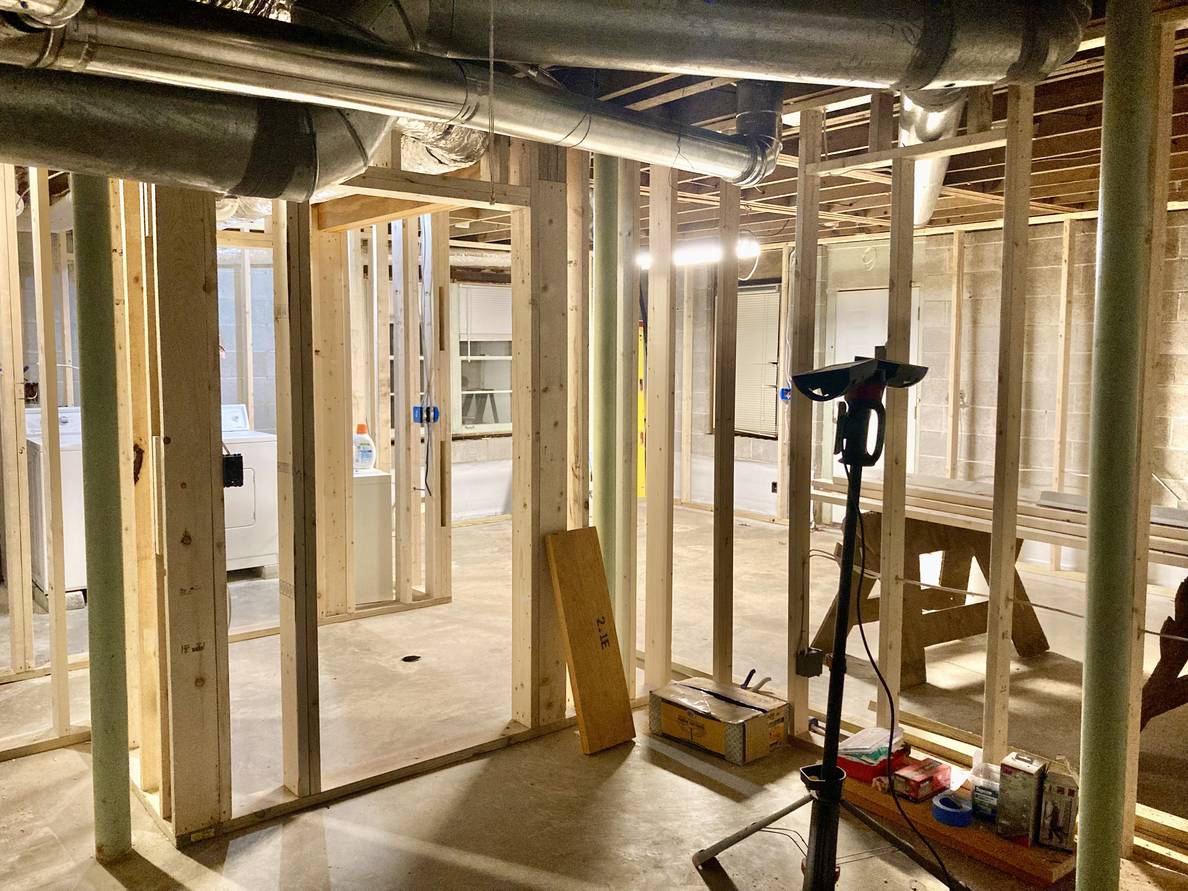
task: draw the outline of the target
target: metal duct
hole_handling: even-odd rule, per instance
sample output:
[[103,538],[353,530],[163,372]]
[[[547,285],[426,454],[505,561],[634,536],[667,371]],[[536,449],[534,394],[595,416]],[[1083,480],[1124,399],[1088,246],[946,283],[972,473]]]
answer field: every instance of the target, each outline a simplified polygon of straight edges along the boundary
[[472,166],[480,160],[486,151],[489,142],[487,133],[447,123],[400,117],[392,119],[393,127],[401,132],[400,156],[401,168],[407,171],[431,174],[442,174]]
[[[873,5],[869,0],[715,0],[521,0],[498,4],[494,17],[496,57],[521,62],[784,81],[821,82],[906,90],[936,89],[1008,81],[1038,81],[1075,53],[1090,12],[1089,0],[947,0],[887,0]],[[487,58],[491,0],[399,0],[399,5],[422,50],[464,58]]]
[[139,5],[108,0],[90,5],[63,28],[29,38],[0,42],[0,61],[21,65],[56,68],[207,90],[259,96],[452,123],[486,130],[489,111],[496,133],[670,166],[743,184],[759,182],[770,170],[766,142],[744,135],[727,135],[684,125],[580,97],[496,72],[492,101],[486,67],[397,50],[387,45],[248,17],[194,4],[153,5],[150,18]]
[[[904,145],[918,144],[956,135],[966,99],[965,90],[940,91],[905,93],[901,95],[899,122],[899,144]],[[915,164],[914,207],[914,225],[924,226],[932,217],[942,188],[949,161],[949,156],[919,160]]]
[[225,95],[154,84],[139,84],[56,71],[31,71],[0,65],[0,154],[7,162],[69,170],[80,173],[184,185],[212,192],[306,201],[316,190],[361,172],[388,130],[386,117],[255,97]]

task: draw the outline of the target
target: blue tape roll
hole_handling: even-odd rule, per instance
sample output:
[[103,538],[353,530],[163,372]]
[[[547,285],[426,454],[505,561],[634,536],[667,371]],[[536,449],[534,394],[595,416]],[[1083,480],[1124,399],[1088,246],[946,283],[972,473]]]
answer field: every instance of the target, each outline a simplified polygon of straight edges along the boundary
[[947,792],[932,798],[932,814],[934,819],[945,825],[961,828],[970,826],[973,821],[973,808],[970,799]]

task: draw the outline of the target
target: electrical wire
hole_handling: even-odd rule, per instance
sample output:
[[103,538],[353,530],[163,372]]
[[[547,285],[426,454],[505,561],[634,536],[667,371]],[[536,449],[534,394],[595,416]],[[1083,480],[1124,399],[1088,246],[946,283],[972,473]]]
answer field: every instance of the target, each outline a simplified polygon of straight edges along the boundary
[[[860,589],[855,600],[857,617],[861,640],[867,656],[887,699],[890,710],[890,724],[886,774],[888,782],[888,790],[900,815],[932,855],[944,875],[944,882],[952,889],[954,881],[945,862],[934,846],[926,839],[903,807],[894,787],[893,776],[893,761],[895,729],[897,724],[894,697],[870,647],[865,633],[861,607],[862,599]],[[860,509],[857,513],[861,541],[860,578],[864,578],[866,573],[866,537],[863,516]],[[848,465],[843,464],[848,483],[852,484],[851,471]],[[845,581],[852,586],[852,579]]]

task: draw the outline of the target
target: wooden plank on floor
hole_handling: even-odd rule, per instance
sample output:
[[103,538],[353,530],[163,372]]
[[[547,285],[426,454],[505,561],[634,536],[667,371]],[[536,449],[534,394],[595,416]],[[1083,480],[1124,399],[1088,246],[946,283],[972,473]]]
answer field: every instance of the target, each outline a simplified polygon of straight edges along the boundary
[[1034,87],[1013,85],[1008,88],[1007,143],[1005,163],[1003,245],[996,422],[994,494],[991,539],[990,595],[991,604],[988,624],[983,727],[986,760],[997,762],[1008,753],[1009,676],[1012,647],[1013,592],[1015,571],[1023,378],[1023,349],[1027,282],[1028,226],[1034,97]]
[[169,680],[172,811],[174,830],[179,834],[197,831],[229,819],[231,809],[226,576],[222,474],[214,195],[196,190],[156,187],[153,220],[157,294],[167,295],[159,303],[161,418],[161,487],[164,505],[165,619],[168,631],[167,659]]
[[1134,843],[1140,746],[1142,690],[1145,679],[1144,668],[1147,588],[1149,583],[1150,525],[1144,520],[1151,515],[1152,483],[1153,422],[1155,403],[1153,382],[1160,352],[1156,347],[1163,320],[1162,316],[1168,192],[1174,74],[1175,25],[1159,25],[1154,41],[1155,89],[1151,99],[1155,106],[1149,158],[1152,215],[1148,283],[1143,310],[1146,315],[1143,351],[1137,390],[1143,396],[1138,411],[1138,453],[1135,559],[1131,614],[1130,695],[1127,722],[1127,758],[1123,807],[1122,856],[1129,856]]
[[311,211],[308,204],[276,203],[274,217],[276,222],[274,264],[275,369],[278,464],[278,538],[279,546],[282,743],[283,785],[296,796],[319,792],[321,783],[317,580],[317,450],[314,372],[313,294],[311,250]]
[[351,408],[352,402],[351,350],[348,305],[349,281],[347,234],[313,231],[311,253],[313,297],[314,373],[317,501],[318,599],[320,615],[335,615],[347,612],[353,533],[351,518],[353,474]]
[[545,539],[555,598],[577,715],[582,752],[592,754],[634,738],[635,729],[597,532],[593,527],[548,534]]
[[965,232],[953,232],[951,245],[952,257],[952,272],[948,367],[947,437],[946,472],[950,479],[956,478],[959,456],[961,409],[961,392],[962,323],[964,296]]
[[[788,617],[787,666],[790,734],[799,736],[808,733],[808,678],[797,674],[797,654],[808,648],[810,639],[810,537],[812,465],[813,461],[812,402],[794,393],[785,410],[788,416],[789,438],[789,529],[787,613]],[[818,287],[818,214],[820,195],[820,179],[803,175],[797,182],[796,250],[792,272],[788,376],[813,369],[815,360],[816,306]],[[801,111],[799,162],[801,169],[820,158],[823,150],[824,113],[816,109]]]
[[531,144],[513,152],[512,175],[526,186],[532,197],[531,207],[512,213],[512,321],[513,337],[512,398],[513,432],[512,561],[512,718],[527,727],[537,727],[563,718],[566,705],[566,672],[556,603],[553,596],[544,536],[567,528],[566,343],[566,256],[563,250],[566,228],[565,153],[556,147]]
[[[618,397],[616,416],[615,508],[615,578],[611,579],[617,632],[620,640],[633,642],[637,641],[637,575],[639,455],[639,371],[640,273],[636,258],[639,252],[640,184],[640,166],[638,162],[619,159],[618,165],[618,312],[616,332],[616,389]],[[625,646],[623,658],[629,693],[634,698],[637,677]]]
[[31,538],[30,527],[24,392],[24,358],[20,335],[23,331],[16,212],[17,191],[15,169],[12,165],[0,164],[0,323],[0,466],[3,472],[3,559],[10,628],[10,666],[15,672],[32,668],[35,663],[32,622]]
[[[902,388],[889,388],[886,392],[885,441],[883,455],[883,518],[880,531],[879,664],[891,696],[879,685],[877,719],[879,727],[891,727],[891,711],[898,707],[903,651],[914,652],[904,641],[904,535],[907,455],[908,391]],[[909,362],[912,307],[914,161],[898,159],[892,163],[891,217],[886,358],[892,361]]]
[[592,216],[590,154],[576,150],[568,150],[566,154],[568,291],[568,414],[567,418],[569,485],[568,523],[570,528],[579,528],[588,524],[590,492],[589,459],[589,343],[591,268],[591,234]]
[[672,258],[677,228],[676,205],[677,175],[672,168],[652,165],[649,217],[649,267],[646,399],[646,479],[645,692],[664,686],[671,681],[672,637],[674,467],[675,409],[675,269]]
[[34,305],[37,331],[39,400],[43,449],[41,505],[45,532],[42,551],[45,556],[45,580],[50,619],[51,714],[53,731],[61,736],[70,730],[70,713],[66,614],[64,542],[58,407],[58,364],[55,323],[55,304],[52,274],[52,238],[50,226],[49,170],[43,168],[28,168],[32,246]]

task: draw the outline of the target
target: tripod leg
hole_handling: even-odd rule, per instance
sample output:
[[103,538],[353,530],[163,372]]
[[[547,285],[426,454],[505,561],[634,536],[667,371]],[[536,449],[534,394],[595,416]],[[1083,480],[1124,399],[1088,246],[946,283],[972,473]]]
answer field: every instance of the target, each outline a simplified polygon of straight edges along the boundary
[[952,891],[969,891],[966,886],[950,876],[946,875],[935,862],[919,852],[914,845],[909,842],[849,801],[842,799],[841,806],[850,814],[901,851],[918,865],[939,880],[946,883]]
[[692,859],[695,866],[699,867],[710,860],[714,859],[722,852],[751,836],[812,801],[812,795],[807,795],[792,804],[766,817],[752,823],[737,832],[694,854]]

